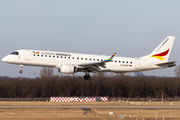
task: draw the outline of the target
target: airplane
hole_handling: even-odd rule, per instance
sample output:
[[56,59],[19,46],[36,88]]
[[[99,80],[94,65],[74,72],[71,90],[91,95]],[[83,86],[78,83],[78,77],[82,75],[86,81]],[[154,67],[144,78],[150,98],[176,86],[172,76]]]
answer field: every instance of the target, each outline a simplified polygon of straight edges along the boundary
[[69,74],[73,74],[77,72],[85,72],[84,79],[89,81],[92,77],[88,74],[91,72],[108,72],[121,73],[134,72],[150,70],[165,68],[176,66],[175,62],[178,62],[176,61],[172,61],[168,62],[169,56],[171,52],[175,37],[176,36],[168,36],[151,54],[141,57],[137,58],[121,57],[117,57],[115,52],[110,58],[107,56],[103,55],[81,54],[77,53],[57,52],[51,51],[33,50],[25,49],[17,50],[11,53],[3,58],[2,61],[7,63],[16,64],[20,66],[20,70],[19,73],[22,74],[23,66],[33,66],[50,67],[57,68],[59,72],[60,73]]

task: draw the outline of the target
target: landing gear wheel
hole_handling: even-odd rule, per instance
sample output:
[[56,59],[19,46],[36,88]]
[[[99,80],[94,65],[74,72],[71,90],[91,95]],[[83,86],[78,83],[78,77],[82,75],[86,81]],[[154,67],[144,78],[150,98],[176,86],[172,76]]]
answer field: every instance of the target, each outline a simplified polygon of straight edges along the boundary
[[91,76],[90,76],[88,71],[87,70],[85,75],[84,76],[85,81],[86,80],[90,80],[91,78]]
[[21,74],[24,72],[21,70],[18,72]]
[[91,76],[90,75],[86,77],[88,78],[86,79],[91,80]]
[[86,80],[90,80],[91,78],[91,77],[87,72],[85,76],[84,74],[84,79]]
[[19,72],[21,75],[23,73],[22,68],[23,70],[23,65],[19,65],[19,66],[21,70]]

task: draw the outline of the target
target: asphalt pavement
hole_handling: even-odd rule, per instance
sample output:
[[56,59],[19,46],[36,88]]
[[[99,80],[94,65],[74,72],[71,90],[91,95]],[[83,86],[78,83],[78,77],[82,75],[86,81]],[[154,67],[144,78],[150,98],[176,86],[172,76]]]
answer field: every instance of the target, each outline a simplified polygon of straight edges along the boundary
[[147,106],[143,105],[126,105],[122,106],[124,105],[115,106],[111,105],[112,106],[105,106],[107,105],[101,106],[86,105],[74,106],[66,106],[62,105],[64,106],[0,106],[1,110],[3,108],[52,108],[67,109],[76,109],[87,108],[94,109],[92,108],[97,109],[180,109],[180,105],[158,105],[154,106],[152,105],[153,106],[148,105],[150,106],[146,105]]

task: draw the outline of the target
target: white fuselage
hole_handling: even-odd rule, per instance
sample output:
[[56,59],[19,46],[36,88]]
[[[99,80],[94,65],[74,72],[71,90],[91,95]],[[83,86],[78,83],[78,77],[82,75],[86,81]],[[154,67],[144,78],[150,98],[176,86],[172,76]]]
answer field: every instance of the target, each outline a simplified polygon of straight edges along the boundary
[[[78,68],[80,68],[82,67],[77,65],[81,64],[86,63],[96,63],[102,61],[103,61],[109,58],[109,56],[101,55],[81,54],[74,53],[56,52],[50,51],[32,50],[19,50],[15,51],[18,52],[18,55],[14,54],[10,54],[3,58],[3,61],[8,63],[22,65],[32,66],[51,67],[56,67],[57,65],[64,64],[70,64]],[[132,72],[148,70],[163,68],[163,67],[156,66],[154,63],[157,61],[153,60],[150,60],[138,58],[119,57],[115,56],[111,62],[106,63],[105,68],[99,68],[101,69],[97,72],[106,72],[104,71],[113,72]]]
[[18,50],[14,52],[13,52],[2,59],[2,61],[13,64],[17,64],[19,65],[21,69],[18,73],[22,74],[23,65],[35,66],[48,67],[54,67],[58,69],[60,73],[68,74],[72,74],[78,72],[85,72],[84,79],[90,81],[91,77],[88,72],[116,72],[118,73],[133,72],[149,70],[157,69],[162,68],[172,67],[176,65],[175,62],[177,61],[172,61],[168,62],[169,57],[171,52],[175,37],[173,36],[168,36],[151,54],[138,58],[119,57],[115,56],[116,54],[115,52],[109,59],[109,56],[102,55],[80,54],[74,53],[56,52],[52,51],[30,50]]

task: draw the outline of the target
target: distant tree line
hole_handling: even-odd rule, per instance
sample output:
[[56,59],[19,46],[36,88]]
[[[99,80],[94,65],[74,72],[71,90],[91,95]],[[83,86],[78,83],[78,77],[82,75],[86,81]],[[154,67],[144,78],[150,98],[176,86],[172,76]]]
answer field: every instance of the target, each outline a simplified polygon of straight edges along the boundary
[[168,78],[146,77],[92,77],[92,80],[88,81],[86,81],[81,77],[62,77],[56,76],[48,77],[44,76],[44,77],[32,79],[26,78],[15,78],[1,77],[0,80],[0,98],[45,98],[53,96],[101,96],[118,97],[135,98],[139,97],[148,98],[161,98],[163,91],[164,98],[175,97],[180,97],[180,78]]

